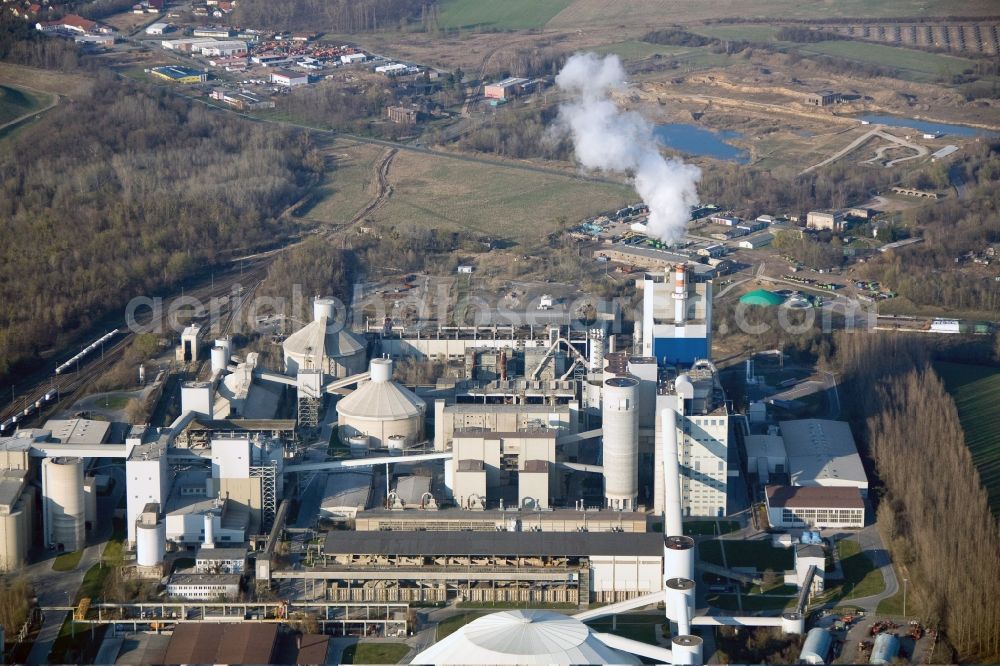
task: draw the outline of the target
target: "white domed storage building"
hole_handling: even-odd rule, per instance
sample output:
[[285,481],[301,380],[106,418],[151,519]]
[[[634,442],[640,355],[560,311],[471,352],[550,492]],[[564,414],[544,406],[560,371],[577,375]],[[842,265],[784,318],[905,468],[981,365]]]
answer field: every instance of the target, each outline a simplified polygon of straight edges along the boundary
[[373,359],[370,365],[370,380],[359,385],[357,389],[337,403],[339,437],[342,443],[361,435],[368,435],[371,448],[384,448],[389,446],[391,436],[395,444],[402,436],[407,446],[423,440],[426,408],[425,401],[409,390],[392,380],[392,361],[388,359]]
[[324,373],[336,378],[343,378],[363,372],[366,359],[366,343],[364,339],[348,330],[336,316],[336,300],[329,298],[316,298],[314,302],[313,321],[288,337],[282,344],[286,372],[291,375],[297,374],[299,370],[320,370]]

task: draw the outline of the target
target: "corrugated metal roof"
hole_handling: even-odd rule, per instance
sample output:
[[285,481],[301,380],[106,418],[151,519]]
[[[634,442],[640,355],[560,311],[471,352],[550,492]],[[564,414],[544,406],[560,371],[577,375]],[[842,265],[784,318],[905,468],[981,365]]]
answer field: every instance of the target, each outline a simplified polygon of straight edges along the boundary
[[859,489],[855,487],[825,487],[811,486],[803,487],[774,485],[765,487],[768,505],[772,507],[803,508],[849,508],[853,509],[864,508],[864,503],[861,497]]
[[272,623],[191,623],[177,623],[164,657],[164,664],[272,664],[279,625]]
[[653,556],[662,555],[663,541],[662,535],[649,533],[583,532],[456,532],[426,531],[404,532],[382,531],[363,532],[349,531],[330,531],[325,538],[324,549],[325,554],[369,554],[414,556],[423,555],[495,555],[508,556],[523,555],[574,556],[601,555],[630,555]]

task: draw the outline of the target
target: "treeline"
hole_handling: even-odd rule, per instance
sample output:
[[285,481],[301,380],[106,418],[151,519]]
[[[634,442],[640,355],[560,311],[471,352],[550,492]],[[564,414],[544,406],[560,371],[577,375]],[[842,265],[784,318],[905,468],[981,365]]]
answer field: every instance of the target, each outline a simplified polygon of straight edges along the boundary
[[551,128],[558,111],[554,108],[524,110],[509,108],[497,112],[488,122],[481,125],[459,139],[457,145],[466,150],[482,152],[518,159],[531,158],[539,158],[553,160],[569,160],[572,155],[572,142],[567,137],[557,138],[552,133]]
[[878,514],[894,559],[908,568],[911,588],[931,621],[940,622],[951,644],[959,651],[961,661],[984,663],[1000,662],[1000,575],[1000,529],[988,506],[987,497],[965,441],[955,405],[929,363],[928,342],[911,337],[895,335],[839,334],[835,339],[834,367],[841,373],[841,396],[882,485]]
[[260,287],[259,293],[262,297],[279,299],[292,305],[292,299],[301,296],[303,303],[298,313],[287,309],[284,313],[309,321],[311,317],[311,299],[315,296],[332,296],[348,304],[350,300],[356,264],[356,258],[353,252],[334,245],[329,240],[319,237],[313,237],[280,254],[269,266],[267,278]]
[[490,71],[498,77],[507,76],[530,78],[542,76],[555,76],[560,71],[567,57],[566,53],[557,50],[545,48],[515,48],[499,50],[490,60]]
[[825,269],[838,267],[842,265],[844,261],[843,247],[839,240],[834,238],[829,242],[821,242],[809,236],[804,236],[798,231],[780,231],[775,236],[773,246],[783,254],[787,255],[808,267]]
[[0,60],[18,64],[42,68],[70,70],[75,69],[79,66],[76,46],[71,41],[63,39],[53,39],[44,35],[35,29],[34,23],[15,17],[6,10],[0,13]]
[[386,106],[396,101],[395,89],[391,86],[363,83],[350,87],[331,85],[325,82],[314,86],[303,86],[289,94],[276,98],[277,108],[306,124],[322,127],[342,129],[359,132],[366,130],[373,119],[381,119],[384,115]]
[[233,23],[239,25],[266,26],[270,29],[321,31],[348,33],[371,32],[397,28],[420,19],[427,0],[286,0],[278,3],[273,0],[241,0],[232,15]]
[[776,35],[777,39],[781,41],[788,41],[800,43],[815,43],[832,40],[845,39],[845,37],[826,31],[812,29],[805,27],[798,27],[786,26],[779,29]]
[[97,84],[89,95],[64,103],[11,139],[0,156],[0,236],[7,241],[0,246],[0,377],[55,342],[58,333],[88,328],[135,296],[154,293],[238,252],[274,243],[285,232],[275,217],[315,180],[304,164],[316,164],[308,136],[224,117],[182,99],[136,86],[105,81]]
[[647,32],[641,39],[641,41],[659,45],[666,45],[692,47],[700,47],[715,43],[718,40],[686,31],[678,28],[669,28]]

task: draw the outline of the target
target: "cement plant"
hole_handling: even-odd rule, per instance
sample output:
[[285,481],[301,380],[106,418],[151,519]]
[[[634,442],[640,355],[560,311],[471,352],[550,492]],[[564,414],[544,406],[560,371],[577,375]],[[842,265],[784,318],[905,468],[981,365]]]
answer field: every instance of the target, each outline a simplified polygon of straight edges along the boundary
[[817,3],[764,0],[715,4],[579,0],[44,0],[0,2],[0,529],[0,658],[22,664],[895,664],[994,663],[1000,659],[1000,139],[1000,30],[995,3],[968,1],[960,10],[941,0]]

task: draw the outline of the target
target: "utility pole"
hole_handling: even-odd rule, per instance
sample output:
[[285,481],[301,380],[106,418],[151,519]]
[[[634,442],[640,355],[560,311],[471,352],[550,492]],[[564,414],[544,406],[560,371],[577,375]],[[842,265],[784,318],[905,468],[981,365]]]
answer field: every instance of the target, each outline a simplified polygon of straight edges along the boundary
[[903,597],[903,612],[904,618],[906,615],[906,601],[908,582],[908,578],[903,579],[904,584]]

